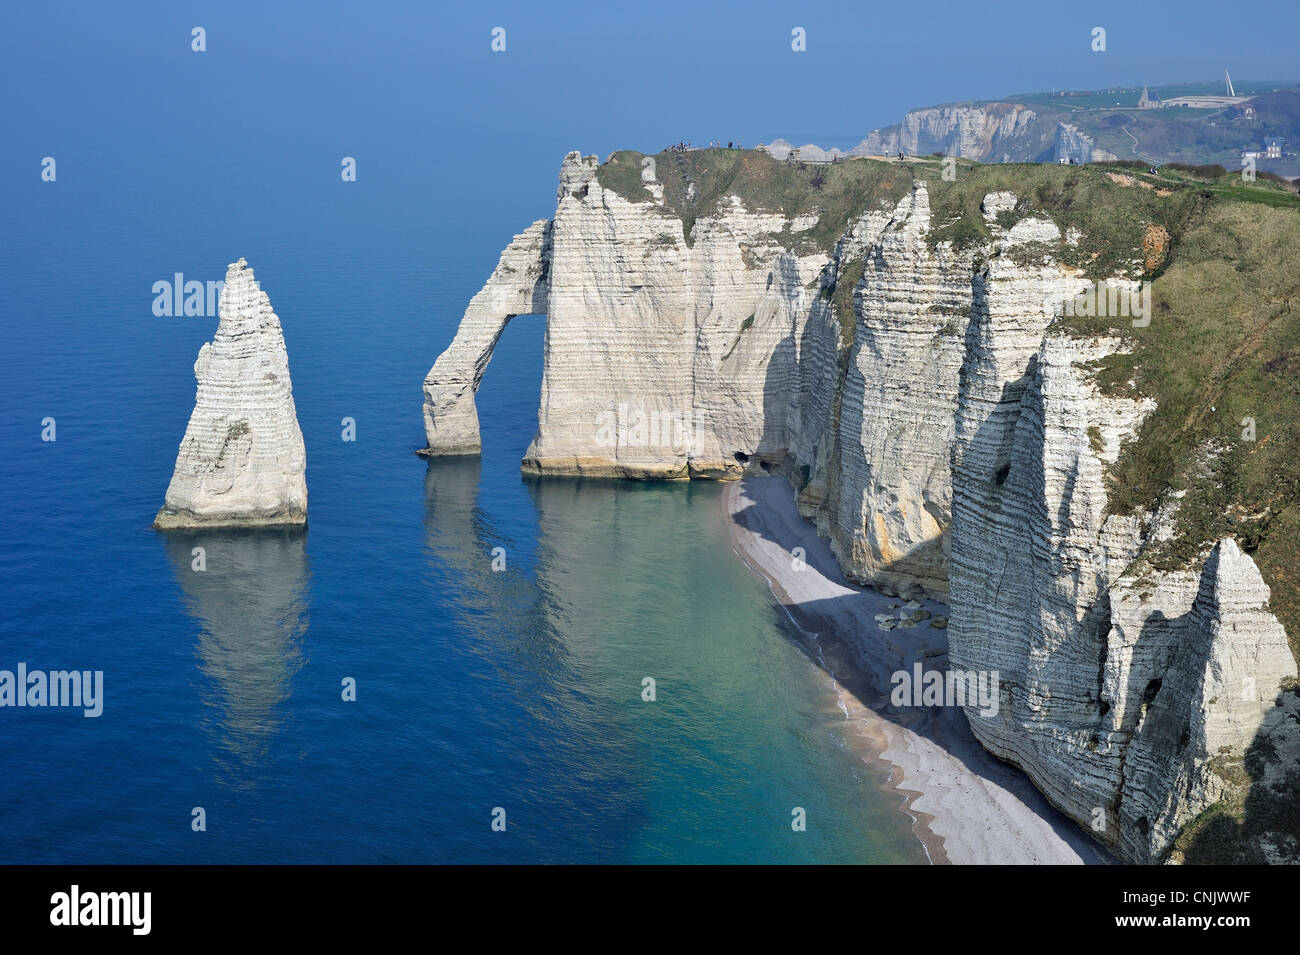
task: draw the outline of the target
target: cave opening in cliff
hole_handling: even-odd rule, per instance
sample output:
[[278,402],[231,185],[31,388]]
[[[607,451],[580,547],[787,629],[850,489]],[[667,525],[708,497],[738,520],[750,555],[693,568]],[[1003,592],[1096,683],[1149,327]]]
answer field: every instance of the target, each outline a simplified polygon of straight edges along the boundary
[[1150,680],[1144,691],[1142,698],[1142,705],[1149,706],[1154,700],[1162,686],[1162,679],[1158,678]]

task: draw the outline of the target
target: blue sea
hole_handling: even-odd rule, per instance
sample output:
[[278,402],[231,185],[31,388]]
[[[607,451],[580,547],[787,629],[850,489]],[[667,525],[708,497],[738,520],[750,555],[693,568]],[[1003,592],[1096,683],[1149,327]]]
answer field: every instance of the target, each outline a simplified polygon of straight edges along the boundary
[[[570,147],[606,153],[630,133],[617,122],[569,113],[559,121],[516,104],[494,122],[483,98],[527,81],[537,64],[522,54],[501,77],[375,45],[334,69],[312,69],[291,23],[263,24],[280,46],[257,34],[254,7],[209,22],[207,53],[189,50],[190,13],[138,16],[109,49],[93,44],[99,13],[88,8],[29,39],[53,49],[43,66],[11,67],[29,92],[5,104],[7,143],[0,160],[4,254],[0,258],[0,491],[5,503],[0,559],[0,669],[103,671],[103,715],[86,719],[78,709],[0,708],[0,862],[130,863],[467,862],[924,862],[899,799],[849,746],[833,690],[765,586],[731,551],[718,486],[524,479],[518,462],[536,428],[544,319],[522,316],[508,327],[479,394],[483,457],[423,462],[420,382],[513,233],[552,213],[559,160]],[[151,530],[194,399],[193,361],[217,319],[153,314],[155,281],[218,280],[245,256],[282,321],[308,462],[309,526],[299,531],[164,533]],[[466,70],[481,93],[471,109],[455,96]],[[341,180],[342,158],[356,159],[357,181]],[[794,808],[806,811],[806,832],[791,828]],[[356,441],[343,441],[343,418],[355,419]],[[45,156],[56,160],[54,181],[41,179]],[[205,549],[206,570],[193,570],[193,548]],[[655,680],[655,700],[641,698],[644,678]]]

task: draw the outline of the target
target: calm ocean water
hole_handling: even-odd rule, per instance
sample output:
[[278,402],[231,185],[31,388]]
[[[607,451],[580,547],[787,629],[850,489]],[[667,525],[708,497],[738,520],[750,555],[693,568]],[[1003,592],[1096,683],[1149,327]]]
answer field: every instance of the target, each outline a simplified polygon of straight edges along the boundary
[[[485,450],[482,460],[421,462],[420,382],[510,235],[551,212],[558,161],[573,144],[545,131],[492,140],[473,164],[448,155],[430,123],[405,123],[333,88],[344,80],[226,64],[219,75],[107,71],[91,85],[50,74],[44,100],[8,103],[10,147],[0,157],[5,253],[0,259],[0,491],[6,503],[0,558],[0,668],[103,670],[104,714],[88,720],[77,710],[0,708],[0,862],[742,861],[923,862],[907,816],[848,747],[829,682],[801,649],[769,592],[732,552],[719,512],[719,486],[525,481],[517,464],[536,426],[543,321],[521,317],[507,330],[479,397]],[[305,532],[161,534],[151,530],[194,399],[193,361],[217,319],[154,317],[152,284],[166,278],[217,280],[239,255],[248,258],[283,323],[308,459],[309,525]],[[339,181],[340,155],[358,156],[358,182]],[[57,157],[57,181],[40,182],[42,156]],[[207,571],[190,570],[191,547],[206,547]],[[806,808],[807,832],[790,830],[794,806]],[[341,441],[341,418],[356,419],[357,441]],[[657,701],[640,699],[643,677],[657,680]],[[506,548],[507,571],[490,570],[494,547]],[[507,831],[491,831],[493,807],[506,809]],[[191,831],[192,808],[206,810],[207,831]],[[345,677],[357,681],[357,702],[340,699]],[[57,441],[40,440],[44,418],[55,418]]]

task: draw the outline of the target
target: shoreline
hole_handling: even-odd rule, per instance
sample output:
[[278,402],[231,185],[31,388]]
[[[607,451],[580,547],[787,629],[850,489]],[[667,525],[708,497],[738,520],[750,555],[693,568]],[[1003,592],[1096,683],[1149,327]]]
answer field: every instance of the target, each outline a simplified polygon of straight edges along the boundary
[[[727,483],[722,493],[722,519],[727,522],[734,551],[750,569],[763,578],[804,639],[806,647],[830,679],[846,721],[846,741],[882,782],[881,789],[900,797],[900,809],[911,817],[913,830],[932,864],[1107,864],[1114,860],[1072,821],[1050,805],[1021,771],[994,758],[976,741],[959,707],[894,708],[889,702],[890,674],[918,662],[937,669],[947,669],[947,631],[930,626],[936,618],[948,616],[945,604],[929,598],[918,602],[931,616],[913,626],[884,631],[874,618],[879,613],[897,614],[904,601],[845,581],[827,541],[796,510],[792,487],[784,476],[755,477]],[[792,553],[794,547],[804,548],[803,569],[796,569]]]

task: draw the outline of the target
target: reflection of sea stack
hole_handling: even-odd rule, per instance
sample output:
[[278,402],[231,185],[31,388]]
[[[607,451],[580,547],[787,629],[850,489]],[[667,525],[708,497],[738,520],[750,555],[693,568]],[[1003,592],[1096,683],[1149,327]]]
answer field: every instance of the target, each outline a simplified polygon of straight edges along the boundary
[[[210,706],[224,751],[246,760],[256,756],[284,717],[278,709],[290,695],[292,680],[303,665],[302,641],[307,629],[309,569],[305,548],[306,530],[298,526],[271,529],[179,531],[166,536],[166,549],[197,630],[199,668],[214,682],[203,688],[204,702]],[[203,570],[194,568],[194,548],[204,548]]]
[[197,389],[195,406],[179,450],[174,473],[154,526],[161,528],[301,524],[306,522],[305,451],[294,404],[285,345],[279,320],[243,258],[229,266],[220,302],[220,321],[212,342],[202,345],[195,366]]

